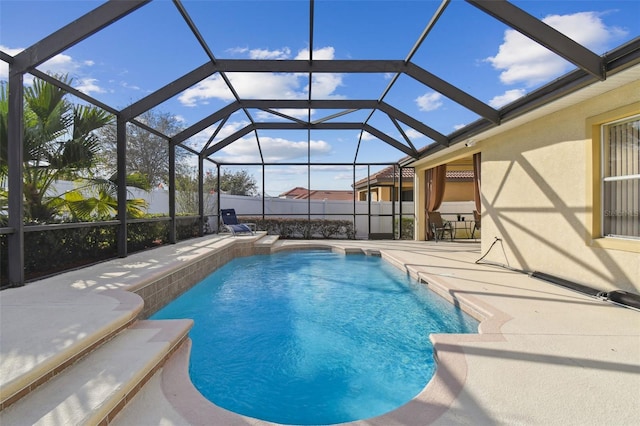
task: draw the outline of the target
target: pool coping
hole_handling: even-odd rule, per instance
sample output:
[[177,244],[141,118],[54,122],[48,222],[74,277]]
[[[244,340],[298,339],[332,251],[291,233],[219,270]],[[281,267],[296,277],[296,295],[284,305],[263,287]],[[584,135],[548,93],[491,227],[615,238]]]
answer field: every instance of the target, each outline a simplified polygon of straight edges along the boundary
[[[164,286],[174,284],[179,288],[181,279],[198,277],[217,264],[211,256],[263,254],[285,250],[324,248],[347,254],[362,253],[380,256],[481,321],[478,335],[432,335],[437,362],[436,373],[420,394],[403,406],[382,416],[349,423],[353,425],[500,424],[557,424],[600,423],[633,424],[635,418],[640,418],[640,408],[629,396],[640,392],[640,314],[514,272],[474,262],[480,255],[480,245],[476,243],[393,241],[293,241],[261,240],[263,235],[236,237],[218,235],[193,240],[132,255],[128,258],[104,263],[3,292],[0,303],[22,309],[38,313],[37,308],[63,290],[66,299],[58,311],[74,323],[89,315],[95,317],[91,325],[83,324],[84,339],[62,349],[63,356],[73,356],[79,346],[99,341],[104,330],[115,329],[113,318],[142,318],[139,293],[157,293],[162,286],[152,291],[149,284],[165,279]],[[210,424],[213,418],[224,424],[273,424],[226,411],[203,398],[190,382],[187,369],[189,344],[188,338],[112,422],[116,425],[149,424],[149,416],[160,416],[169,425]],[[29,329],[10,330],[6,325],[17,323],[10,313],[3,311],[2,343],[16,345],[15,351],[29,353],[36,340]],[[529,384],[521,390],[520,382],[533,384],[545,392],[535,394],[540,401],[534,406],[529,400]],[[82,304],[88,296],[96,304],[77,311],[66,309],[68,303]],[[212,416],[188,419],[193,408]],[[175,389],[177,373],[186,384]],[[16,333],[30,335],[29,340],[7,335]],[[53,338],[58,330],[44,330]],[[538,409],[541,402],[547,406],[545,410]],[[47,324],[47,318],[40,318],[41,324]]]
[[[436,334],[431,336],[437,363],[435,375],[420,393],[409,402],[384,415],[341,424],[353,426],[484,424],[596,424],[601,423],[632,424],[640,412],[640,407],[630,408],[632,399],[618,396],[619,386],[631,386],[640,390],[640,383],[631,373],[634,364],[640,364],[640,315],[580,294],[535,280],[526,275],[474,262],[480,255],[479,244],[438,243],[386,241],[288,241],[270,243],[272,253],[285,250],[328,249],[346,254],[361,253],[380,256],[481,321],[478,334]],[[170,424],[207,425],[213,423],[240,425],[272,425],[276,424],[230,412],[208,401],[195,389],[188,376],[190,342],[185,342],[174,358],[167,363],[161,374],[161,404],[156,400],[155,407],[165,403]],[[562,380],[572,383],[576,376],[580,380],[609,381],[602,388],[602,395],[616,395],[626,410],[597,406],[579,389],[563,387]],[[535,381],[549,392],[545,397],[550,408],[558,400],[563,410],[539,410],[539,403],[529,397],[530,392],[526,389],[524,398],[519,396],[519,388],[502,386],[502,381]],[[592,349],[589,342],[601,334],[620,345],[621,350],[613,356],[622,358],[622,362],[612,362],[608,360],[612,353],[603,351],[605,361],[587,358]],[[558,322],[555,316],[546,321],[532,320],[527,315],[542,313],[558,316],[558,302],[575,305],[576,311],[584,311],[595,318],[585,322],[583,312],[578,312]],[[557,338],[561,340],[578,339],[568,343],[569,355],[558,356],[552,347],[548,353],[528,353],[528,346],[534,349],[545,348]],[[493,302],[492,285],[505,292],[504,299],[515,298],[514,307]],[[540,363],[554,369],[557,359],[566,364],[556,378],[540,372]],[[607,328],[593,331],[593,325],[603,323],[602,319],[616,319],[615,332]],[[594,380],[583,367],[591,364],[601,368]],[[611,365],[622,371],[624,377],[611,379]],[[499,375],[502,369],[514,372],[506,380]],[[145,411],[145,406],[131,407],[131,413]],[[506,358],[486,356],[486,353],[507,354]],[[516,368],[506,364],[512,363],[510,357],[518,361]],[[485,369],[491,371],[490,377],[477,377],[485,375]],[[475,274],[484,275],[476,280]],[[514,281],[517,285],[504,284]]]

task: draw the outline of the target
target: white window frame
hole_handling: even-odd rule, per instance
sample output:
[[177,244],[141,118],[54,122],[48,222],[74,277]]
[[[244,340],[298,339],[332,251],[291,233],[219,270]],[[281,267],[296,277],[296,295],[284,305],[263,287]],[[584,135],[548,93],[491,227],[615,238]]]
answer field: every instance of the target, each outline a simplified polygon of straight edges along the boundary
[[[640,187],[640,174],[621,174],[614,176],[606,176],[606,163],[608,156],[606,150],[609,144],[609,139],[607,129],[612,126],[627,122],[640,121],[640,113],[632,116],[602,124],[600,128],[600,156],[601,160],[600,171],[601,180],[600,185],[600,195],[601,217],[600,228],[602,232],[601,237],[608,238],[640,240],[640,236],[632,235],[605,234],[605,220],[612,215],[608,208],[608,202],[605,198],[605,183],[610,182],[637,180]],[[638,220],[638,226],[640,226],[640,211],[636,208],[631,211],[619,212],[615,212],[616,216],[629,216]],[[640,194],[636,194],[636,200],[640,198]]]

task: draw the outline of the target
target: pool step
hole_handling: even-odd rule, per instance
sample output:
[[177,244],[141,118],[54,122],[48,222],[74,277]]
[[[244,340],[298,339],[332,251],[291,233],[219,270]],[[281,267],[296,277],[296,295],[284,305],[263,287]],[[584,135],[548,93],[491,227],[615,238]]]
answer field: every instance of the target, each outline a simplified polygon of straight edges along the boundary
[[136,323],[24,397],[0,412],[0,425],[44,425],[79,424],[106,425],[126,404],[164,363],[186,338],[192,324],[192,320],[177,320],[147,321],[141,320]]
[[[2,297],[2,339],[0,375],[0,411],[4,410],[59,374],[133,324],[143,307],[143,300],[135,294],[117,290],[107,290],[95,292],[79,291],[66,287],[53,289],[43,281],[20,288],[5,290]],[[24,312],[35,309],[39,310],[41,317],[25,316]]]
[[279,235],[265,235],[253,244],[254,246],[256,254],[267,254],[271,253],[271,250],[274,245],[279,239]]

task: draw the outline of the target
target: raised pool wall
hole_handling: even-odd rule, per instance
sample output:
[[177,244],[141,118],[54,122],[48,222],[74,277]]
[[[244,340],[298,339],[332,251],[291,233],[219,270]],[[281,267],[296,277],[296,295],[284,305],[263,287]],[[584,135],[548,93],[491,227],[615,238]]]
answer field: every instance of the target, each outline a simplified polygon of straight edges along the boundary
[[137,319],[145,319],[194,286],[216,270],[234,258],[269,253],[269,248],[257,243],[254,239],[246,240],[238,238],[231,244],[216,249],[192,261],[178,267],[153,274],[146,280],[130,288],[130,291],[140,296],[144,301],[144,306]]
[[[266,235],[261,238],[236,238],[230,243],[214,249],[209,252],[179,266],[166,269],[150,275],[144,280],[130,287],[129,291],[136,294],[144,300],[144,306],[138,315],[137,319],[146,319],[200,282],[209,275],[235,258],[257,255],[266,255],[282,251],[323,249],[347,255],[353,254],[381,256],[380,251],[369,251],[354,247],[342,247],[334,246],[330,241],[298,244],[289,241],[286,245],[274,244],[279,241],[277,236]],[[382,256],[389,263],[408,273],[412,278],[427,284],[427,282],[421,279],[418,273],[400,262],[388,256]],[[436,292],[454,304],[460,307],[459,301],[446,292]],[[473,310],[469,310],[470,314],[479,320],[484,319],[485,315],[478,315]]]

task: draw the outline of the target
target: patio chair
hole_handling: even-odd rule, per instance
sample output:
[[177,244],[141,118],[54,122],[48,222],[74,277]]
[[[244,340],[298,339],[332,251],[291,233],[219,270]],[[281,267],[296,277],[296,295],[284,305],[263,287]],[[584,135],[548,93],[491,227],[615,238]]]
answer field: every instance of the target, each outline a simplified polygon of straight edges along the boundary
[[428,212],[428,218],[432,232],[434,236],[436,242],[443,239],[445,234],[448,233],[452,242],[454,237],[454,232],[453,227],[451,223],[442,219],[440,212],[434,212]]
[[240,233],[249,233],[253,235],[255,228],[255,224],[251,223],[240,223],[237,218],[236,214],[235,209],[221,209],[221,219],[223,223],[223,227],[227,229],[233,236]]
[[474,238],[474,235],[476,230],[480,231],[481,227],[481,216],[478,211],[474,210],[473,212],[474,218],[474,223],[471,234],[471,238]]

